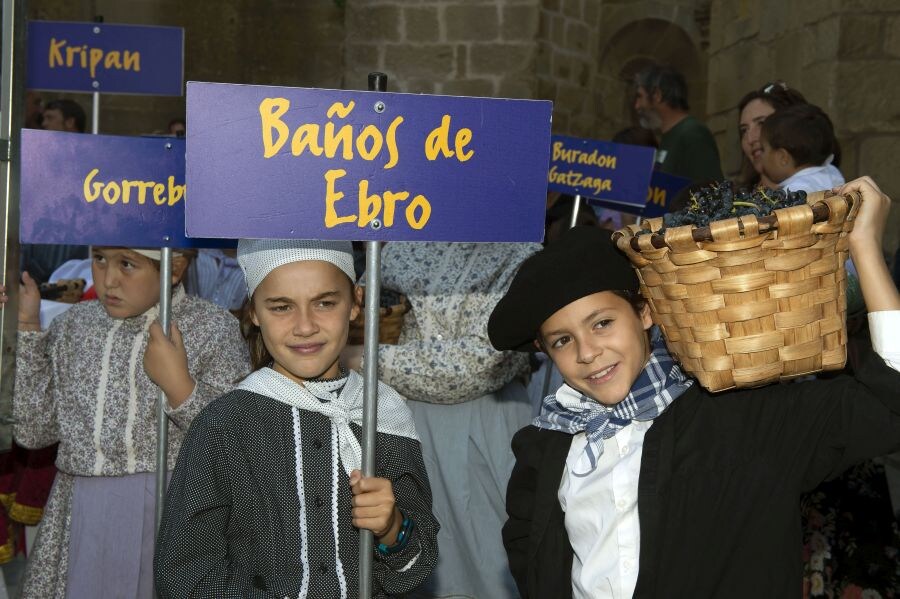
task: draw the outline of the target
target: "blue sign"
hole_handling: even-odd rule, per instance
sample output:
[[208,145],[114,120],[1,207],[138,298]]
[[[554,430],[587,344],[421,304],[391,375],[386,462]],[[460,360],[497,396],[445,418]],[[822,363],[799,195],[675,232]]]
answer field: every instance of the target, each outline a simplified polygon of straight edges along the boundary
[[645,204],[638,205],[624,204],[602,200],[588,199],[588,203],[595,206],[614,210],[625,213],[641,216],[645,218],[659,216],[671,211],[670,206],[673,199],[685,188],[691,184],[692,180],[658,171],[653,171],[649,189],[646,195]]
[[646,205],[640,215],[645,218],[662,216],[664,214],[671,211],[671,203],[678,194],[687,187],[691,185],[690,179],[656,171],[654,171],[651,181]]
[[220,247],[228,244],[220,240],[187,239],[184,235],[185,190],[184,179],[185,141],[177,138],[138,138],[22,129],[22,148],[20,220],[20,239],[21,243],[86,244],[137,247]]
[[614,209],[627,212],[643,209],[653,166],[655,150],[651,147],[622,144],[555,135],[552,139],[551,165],[548,175],[548,186],[550,190],[602,201]]
[[186,177],[192,193],[185,218],[188,236],[415,241],[540,241],[543,233],[552,103],[546,101],[514,100],[220,84],[189,82],[187,88],[188,151]]
[[144,26],[44,21],[29,21],[28,26],[27,53],[27,87],[31,89],[90,92],[181,96],[183,88],[183,61],[184,29],[175,27]]

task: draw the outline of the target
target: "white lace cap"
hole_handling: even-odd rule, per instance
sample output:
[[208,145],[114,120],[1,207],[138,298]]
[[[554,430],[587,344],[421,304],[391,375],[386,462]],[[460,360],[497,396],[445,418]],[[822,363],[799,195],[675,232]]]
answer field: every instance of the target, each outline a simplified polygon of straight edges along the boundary
[[252,296],[257,287],[271,271],[280,266],[294,262],[309,261],[323,261],[331,263],[346,274],[352,281],[356,281],[351,241],[311,240],[244,239],[238,242],[237,260],[244,273],[248,291],[248,296]]

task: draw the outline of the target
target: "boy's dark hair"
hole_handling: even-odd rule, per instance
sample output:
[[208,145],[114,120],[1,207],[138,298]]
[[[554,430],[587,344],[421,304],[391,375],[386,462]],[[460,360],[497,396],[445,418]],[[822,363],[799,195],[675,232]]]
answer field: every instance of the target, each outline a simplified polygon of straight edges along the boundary
[[653,65],[642,70],[635,77],[635,84],[645,90],[647,94],[652,96],[656,90],[660,91],[662,101],[673,109],[689,110],[686,82],[682,74],[673,68],[668,66]]
[[809,104],[799,104],[778,110],[766,118],[762,125],[761,136],[773,149],[784,149],[790,154],[797,166],[817,166],[823,164],[835,151],[833,126],[828,116],[819,107]]
[[647,300],[642,296],[640,292],[625,290],[615,290],[611,292],[629,303],[636,314],[639,318],[647,304]]
[[74,119],[75,127],[79,132],[84,133],[86,126],[86,114],[80,105],[76,102],[70,99],[58,99],[50,102],[44,106],[44,110],[59,110],[63,117],[63,121],[67,120],[70,118]]

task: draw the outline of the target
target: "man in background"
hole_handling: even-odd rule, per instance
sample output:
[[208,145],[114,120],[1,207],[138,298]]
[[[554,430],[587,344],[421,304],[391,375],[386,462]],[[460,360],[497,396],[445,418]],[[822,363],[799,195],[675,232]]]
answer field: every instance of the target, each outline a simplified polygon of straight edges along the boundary
[[636,90],[635,107],[641,126],[662,132],[657,157],[658,169],[663,172],[689,178],[694,184],[723,179],[718,149],[714,137],[705,125],[689,114],[686,83],[683,76],[671,67],[661,66],[651,66],[638,73],[635,78]]

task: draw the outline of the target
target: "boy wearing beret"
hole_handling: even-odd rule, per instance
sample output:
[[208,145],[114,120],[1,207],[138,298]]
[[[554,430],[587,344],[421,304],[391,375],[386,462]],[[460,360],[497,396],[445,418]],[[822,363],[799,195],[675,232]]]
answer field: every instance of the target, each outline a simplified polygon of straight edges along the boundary
[[900,449],[900,297],[881,255],[881,240],[890,201],[871,180],[864,178],[845,185],[840,193],[859,191],[864,199],[849,241],[869,313],[873,349],[855,376],[710,394],[686,374],[670,355],[638,291],[638,281],[627,260],[615,247],[608,232],[587,228],[574,228],[554,244],[525,261],[491,316],[488,333],[497,350],[546,351],[566,382],[544,401],[539,416],[512,439],[517,462],[507,492],[508,521],[502,530],[510,566],[523,597],[627,598],[792,597],[801,591],[800,494],[859,461]]

